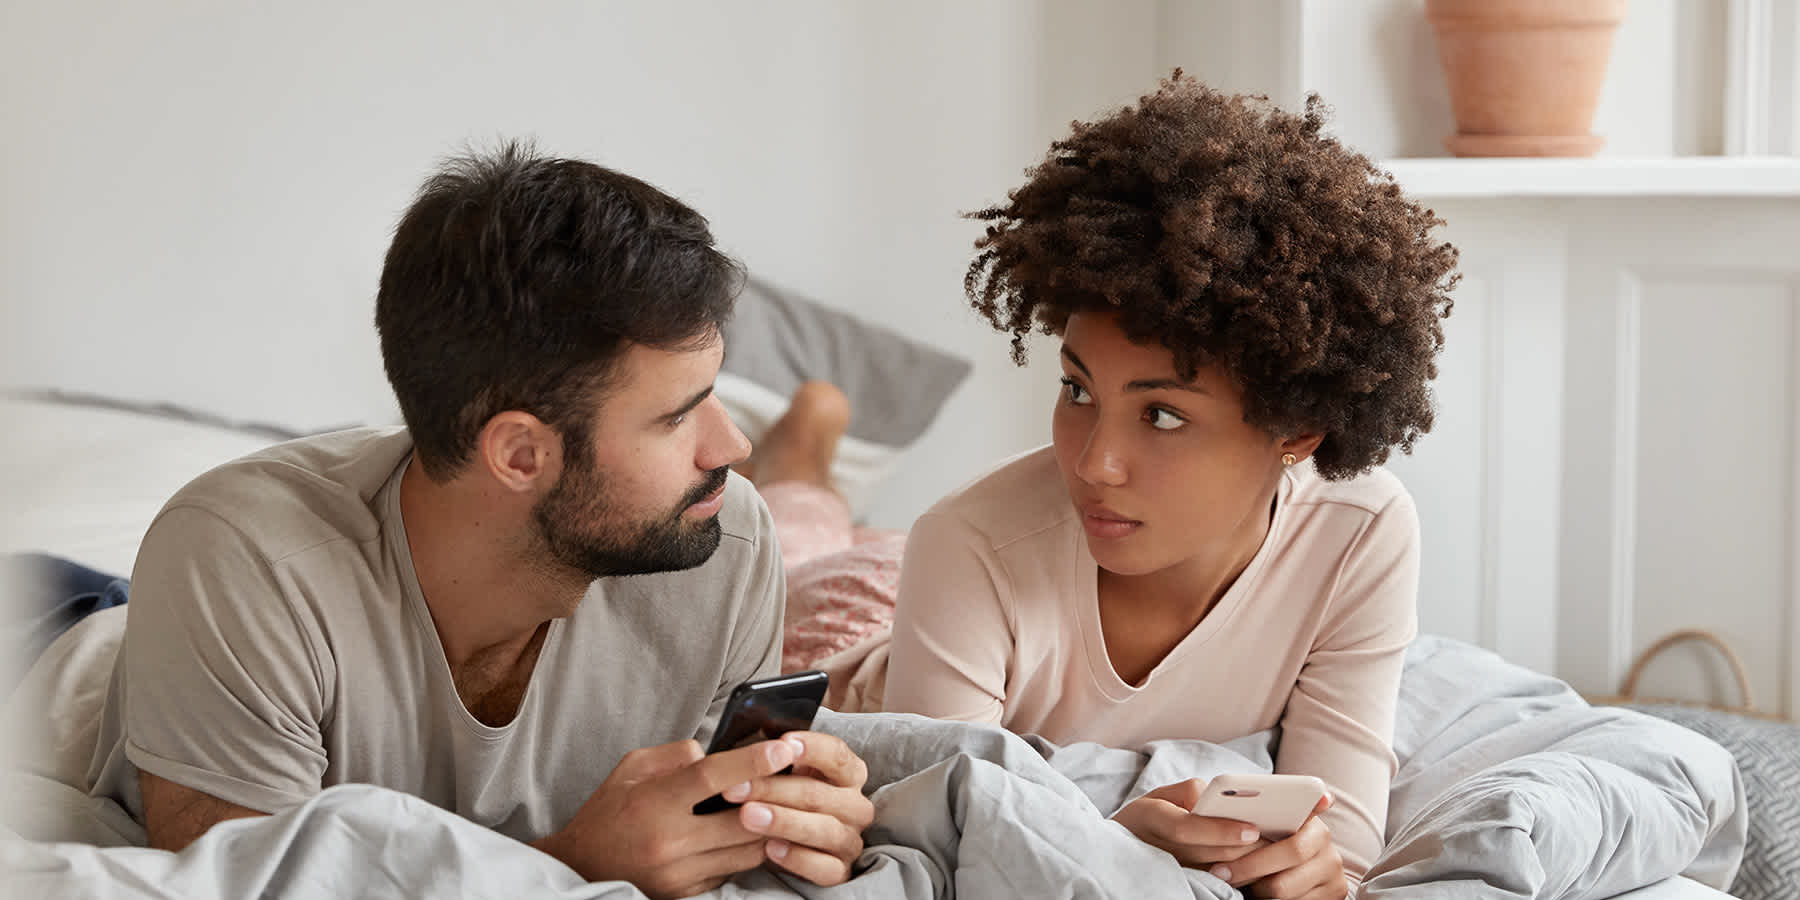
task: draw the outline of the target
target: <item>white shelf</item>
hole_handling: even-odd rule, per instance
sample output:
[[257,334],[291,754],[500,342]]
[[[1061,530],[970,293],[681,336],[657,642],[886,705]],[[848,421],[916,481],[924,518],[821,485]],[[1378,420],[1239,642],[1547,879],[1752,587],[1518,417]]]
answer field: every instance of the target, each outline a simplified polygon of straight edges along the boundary
[[1399,158],[1380,162],[1411,196],[1429,198],[1727,197],[1800,198],[1800,157],[1687,157],[1651,159],[1509,159]]

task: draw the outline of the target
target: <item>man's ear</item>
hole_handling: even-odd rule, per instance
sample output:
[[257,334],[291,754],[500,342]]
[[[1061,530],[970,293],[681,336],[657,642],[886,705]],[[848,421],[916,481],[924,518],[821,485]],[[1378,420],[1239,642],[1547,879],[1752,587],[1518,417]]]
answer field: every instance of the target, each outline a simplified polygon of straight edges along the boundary
[[478,435],[475,456],[481,470],[486,472],[502,490],[517,493],[535,493],[552,484],[559,475],[562,465],[562,443],[557,432],[532,414],[517,410],[508,410],[491,417]]
[[1324,434],[1303,434],[1281,441],[1277,451],[1281,454],[1293,454],[1296,462],[1308,459],[1317,449],[1322,442]]

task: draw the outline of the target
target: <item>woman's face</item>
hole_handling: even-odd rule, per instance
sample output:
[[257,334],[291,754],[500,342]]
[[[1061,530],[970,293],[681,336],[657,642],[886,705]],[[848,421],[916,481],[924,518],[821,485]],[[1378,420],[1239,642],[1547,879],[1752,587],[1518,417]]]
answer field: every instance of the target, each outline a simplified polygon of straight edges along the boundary
[[1159,344],[1134,344],[1106,311],[1072,314],[1064,330],[1061,357],[1064,385],[1053,418],[1053,437],[1058,465],[1082,522],[1092,554],[1101,568],[1118,575],[1148,575],[1197,559],[1214,559],[1263,538],[1269,506],[1282,466],[1283,442],[1246,422],[1241,394],[1223,372],[1203,368],[1192,382],[1180,379],[1170,352]]

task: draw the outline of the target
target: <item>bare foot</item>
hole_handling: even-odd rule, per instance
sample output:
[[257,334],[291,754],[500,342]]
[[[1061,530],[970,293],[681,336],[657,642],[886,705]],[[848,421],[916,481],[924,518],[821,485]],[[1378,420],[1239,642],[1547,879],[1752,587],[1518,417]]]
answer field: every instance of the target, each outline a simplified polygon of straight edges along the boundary
[[847,397],[834,385],[821,381],[809,381],[801,385],[792,395],[788,409],[769,429],[755,447],[751,458],[738,467],[738,471],[760,486],[785,481],[802,481],[835,490],[830,477],[830,468],[839,442],[846,430],[851,412]]

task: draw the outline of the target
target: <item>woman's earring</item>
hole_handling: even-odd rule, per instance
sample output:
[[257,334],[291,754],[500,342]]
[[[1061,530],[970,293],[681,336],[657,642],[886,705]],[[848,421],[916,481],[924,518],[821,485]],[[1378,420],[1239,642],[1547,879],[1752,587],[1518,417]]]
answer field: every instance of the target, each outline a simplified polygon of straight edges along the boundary
[[1298,459],[1294,453],[1284,453],[1281,457],[1281,462],[1284,467],[1291,467],[1297,463]]

